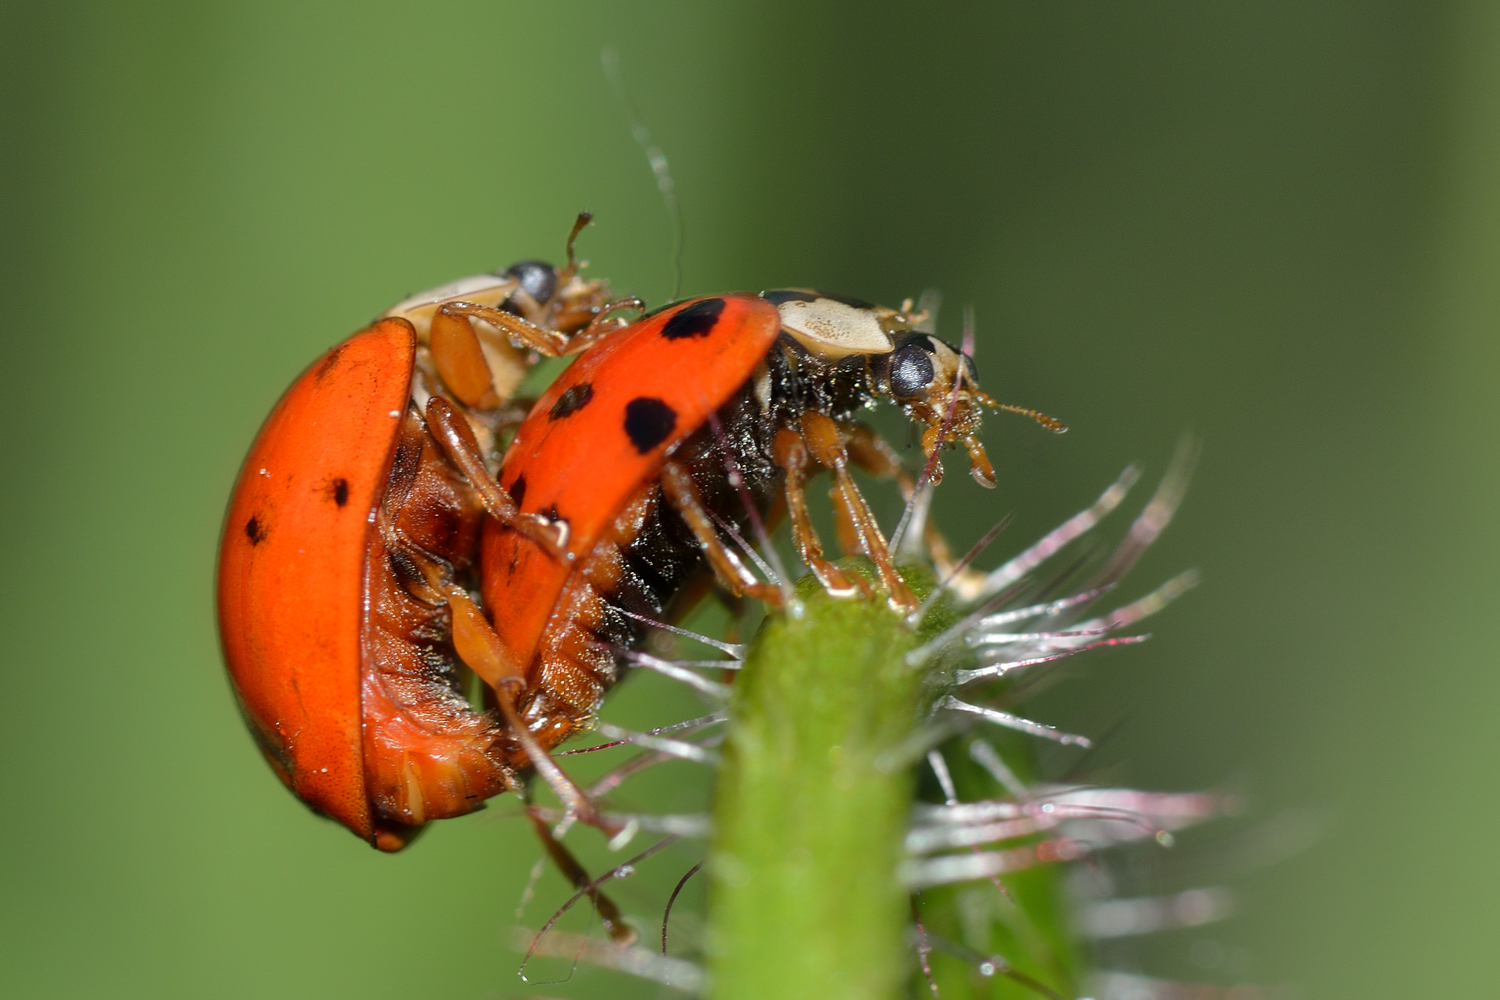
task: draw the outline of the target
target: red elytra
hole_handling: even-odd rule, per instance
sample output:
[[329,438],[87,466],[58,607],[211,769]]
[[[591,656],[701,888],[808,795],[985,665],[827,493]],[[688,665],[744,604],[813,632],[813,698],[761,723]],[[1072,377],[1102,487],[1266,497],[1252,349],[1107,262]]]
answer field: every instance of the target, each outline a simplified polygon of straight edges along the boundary
[[304,801],[371,841],[378,834],[365,789],[360,727],[361,635],[364,607],[364,565],[371,518],[385,484],[400,423],[407,408],[416,344],[411,324],[395,319],[379,322],[328,352],[294,383],[270,415],[247,456],[228,511],[218,565],[218,613],[225,657],[246,721],[265,755],[285,783]]
[[[669,451],[698,428],[742,386],[773,344],[781,328],[775,306],[754,295],[733,295],[693,301],[622,330],[573,363],[542,396],[508,448],[500,481],[513,497],[520,486],[520,510],[562,519],[569,526],[567,549],[577,559],[586,556],[640,486],[655,475]],[[542,630],[565,581],[572,569],[517,532],[487,522],[482,543],[481,585],[497,634],[518,659],[531,661]],[[723,310],[711,318],[698,308],[704,303],[723,303]],[[669,336],[673,326],[688,332]]]
[[[582,355],[541,397],[506,452],[500,481],[522,511],[568,525],[566,563],[509,526],[486,519],[480,550],[480,587],[497,636],[523,685],[515,701],[518,714],[542,750],[549,750],[590,720],[619,674],[619,654],[639,639],[640,622],[680,615],[709,571],[727,591],[780,604],[783,592],[751,575],[726,541],[725,526],[741,533],[756,515],[767,520],[785,506],[800,556],[832,594],[871,590],[824,559],[802,494],[806,476],[817,466],[832,471],[835,518],[845,550],[868,555],[893,606],[915,608],[874,518],[848,471],[851,462],[879,475],[903,478],[894,454],[855,415],[878,397],[891,398],[928,429],[956,426],[984,479],[990,468],[976,437],[978,403],[988,401],[973,383],[973,366],[950,346],[912,328],[917,315],[805,292],[718,295],[674,305],[613,334]],[[935,430],[923,438],[929,454],[945,443]]]
[[242,469],[226,515],[218,566],[219,624],[226,665],[247,726],[278,776],[301,800],[383,850],[398,850],[427,820],[469,812],[508,785],[511,772],[491,714],[472,710],[458,688],[446,590],[461,588],[477,550],[480,517],[487,507],[510,505],[491,478],[480,440],[488,442],[507,411],[509,395],[538,353],[561,353],[573,333],[590,333],[607,308],[605,285],[578,279],[570,239],[567,269],[526,260],[498,274],[476,276],[412,297],[320,358],[293,383],[260,430]]
[[[484,482],[498,495],[468,430],[444,432],[441,379],[459,379],[478,406],[503,398],[500,380],[463,367],[482,353],[444,307],[422,304],[411,317],[436,324],[433,308],[465,349],[423,364],[424,340],[404,317],[384,320],[327,354],[294,384],[261,431],[241,476],[226,524],[220,566],[220,614],[226,659],[249,724],[278,774],[302,799],[384,850],[400,849],[427,820],[471,811],[592,717],[618,673],[617,654],[640,636],[632,615],[670,618],[709,568],[727,590],[780,603],[779,588],[756,580],[726,545],[719,527],[744,529],[752,507],[764,517],[784,501],[802,558],[832,593],[870,591],[825,560],[807,514],[803,484],[816,465],[832,470],[835,519],[845,548],[871,557],[894,606],[915,606],[847,466],[900,477],[895,456],[854,415],[877,397],[890,398],[926,429],[923,447],[934,458],[948,427],[962,437],[984,482],[989,468],[977,439],[979,392],[964,356],[915,328],[919,315],[798,291],[717,296],[674,305],[625,329],[573,341],[595,343],[534,406],[507,453],[501,481],[521,509],[503,512],[487,493],[479,582],[493,627],[460,585],[476,546]],[[468,707],[456,684],[460,650],[513,723]],[[609,828],[585,797],[552,767],[547,779],[587,821]],[[454,315],[482,319],[515,336],[516,319],[464,302]],[[609,311],[592,285],[574,317]],[[726,471],[735,462],[743,471],[744,493]],[[560,531],[567,538],[565,559],[554,546]]]

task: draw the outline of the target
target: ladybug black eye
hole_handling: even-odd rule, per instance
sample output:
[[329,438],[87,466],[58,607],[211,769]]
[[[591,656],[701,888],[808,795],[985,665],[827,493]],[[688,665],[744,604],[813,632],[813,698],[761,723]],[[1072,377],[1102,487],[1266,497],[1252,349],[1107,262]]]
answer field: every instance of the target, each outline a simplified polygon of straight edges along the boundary
[[546,305],[557,293],[557,273],[551,264],[535,260],[526,260],[517,263],[506,269],[504,275],[515,279],[520,283],[521,289],[529,295],[540,305]]
[[891,393],[898,398],[909,398],[924,393],[933,383],[935,371],[931,356],[922,346],[912,343],[897,349],[892,356],[890,371]]

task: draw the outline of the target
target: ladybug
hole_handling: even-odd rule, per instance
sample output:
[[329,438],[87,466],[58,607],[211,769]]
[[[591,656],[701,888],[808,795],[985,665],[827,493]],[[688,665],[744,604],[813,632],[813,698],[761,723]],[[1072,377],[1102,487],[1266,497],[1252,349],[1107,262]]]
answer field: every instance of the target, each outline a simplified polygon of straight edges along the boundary
[[484,513],[510,525],[547,551],[562,552],[560,527],[518,511],[493,479],[495,435],[526,412],[512,397],[534,359],[582,347],[611,328],[614,310],[637,301],[610,302],[605,283],[581,279],[572,244],[589,217],[583,214],[569,236],[565,268],[527,259],[497,273],[467,278],[406,299],[318,359],[293,383],[262,426],[242,468],[226,514],[218,562],[216,608],[229,677],[247,725],[279,778],[306,803],[382,850],[399,850],[427,820],[469,812],[504,787],[509,773],[496,749],[497,723],[491,713],[475,711],[459,692],[460,665],[453,648],[450,605],[464,601]]
[[[917,328],[924,316],[806,290],[706,297],[673,304],[605,337],[578,358],[539,399],[507,450],[500,481],[521,512],[567,526],[565,559],[505,520],[484,521],[478,574],[492,632],[478,616],[470,666],[492,687],[518,741],[507,764],[514,769],[544,764],[545,753],[591,721],[606,690],[620,677],[619,653],[640,640],[641,621],[677,618],[712,580],[731,593],[782,605],[782,590],[753,576],[729,543],[755,515],[768,519],[784,507],[799,554],[827,591],[838,596],[871,591],[869,584],[825,559],[804,498],[807,477],[819,467],[831,471],[834,515],[844,547],[868,556],[892,607],[909,613],[918,604],[895,567],[886,539],[850,473],[851,463],[883,477],[899,475],[897,455],[855,415],[880,400],[892,401],[923,429],[922,444],[937,477],[936,452],[950,440],[966,446],[976,480],[993,487],[994,474],[978,436],[980,406],[998,406],[978,389],[973,361],[953,346]],[[569,808],[591,822],[592,806],[577,792],[567,797]],[[1056,431],[1060,423],[1022,409]]]

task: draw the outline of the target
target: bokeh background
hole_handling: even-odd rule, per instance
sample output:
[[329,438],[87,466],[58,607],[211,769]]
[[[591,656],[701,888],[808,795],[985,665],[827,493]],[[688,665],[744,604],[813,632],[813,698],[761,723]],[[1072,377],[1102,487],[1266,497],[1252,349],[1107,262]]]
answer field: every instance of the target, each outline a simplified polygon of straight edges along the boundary
[[[6,4],[0,14],[3,367],[16,393],[6,420],[0,518],[4,557],[0,741],[7,815],[0,837],[0,993],[7,996],[490,997],[525,994],[503,940],[536,848],[503,810],[441,825],[403,857],[380,857],[291,801],[250,747],[218,665],[210,580],[221,511],[244,449],[277,394],[312,357],[404,293],[529,256],[556,256],[573,212],[598,213],[582,244],[595,272],[659,304],[673,292],[672,230],[645,159],[599,66],[602,47],[617,46],[632,101],[672,164],[685,223],[683,293],[801,284],[892,303],[937,286],[949,302],[942,329],[957,337],[957,305],[972,302],[979,320],[978,367],[991,394],[1063,416],[1073,431],[1056,439],[1019,420],[994,419],[988,434],[1002,486],[990,494],[955,476],[938,516],[964,542],[1012,510],[1007,552],[1088,501],[1132,458],[1158,474],[1184,428],[1201,435],[1204,455],[1182,516],[1137,572],[1135,589],[1195,565],[1206,583],[1154,623],[1152,643],[1101,657],[1037,707],[1049,720],[1110,737],[1118,777],[1162,789],[1236,781],[1266,818],[1294,808],[1320,817],[1322,835],[1296,857],[1237,878],[1241,911],[1228,923],[1167,939],[1154,972],[1300,986],[1308,997],[1482,996],[1498,982],[1496,823],[1496,383],[1500,320],[1500,9],[1492,4],[873,4],[765,1],[715,4]],[[656,991],[585,969],[544,995],[651,995]],[[621,691],[618,718],[643,719],[669,695],[645,684]],[[1195,969],[1193,958],[1223,953],[1235,968]]]

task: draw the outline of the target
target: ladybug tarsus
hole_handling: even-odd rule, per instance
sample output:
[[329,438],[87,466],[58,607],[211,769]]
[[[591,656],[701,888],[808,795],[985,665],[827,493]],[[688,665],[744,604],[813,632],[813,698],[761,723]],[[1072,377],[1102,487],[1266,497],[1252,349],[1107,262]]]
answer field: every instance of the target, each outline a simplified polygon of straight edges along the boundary
[[564,522],[550,522],[531,515],[521,514],[514,501],[499,485],[486,469],[471,427],[457,412],[451,404],[440,396],[431,396],[428,401],[426,416],[429,431],[442,447],[447,458],[462,471],[476,491],[490,516],[514,528],[544,547],[554,556],[565,560],[571,558],[566,548],[567,530]]

